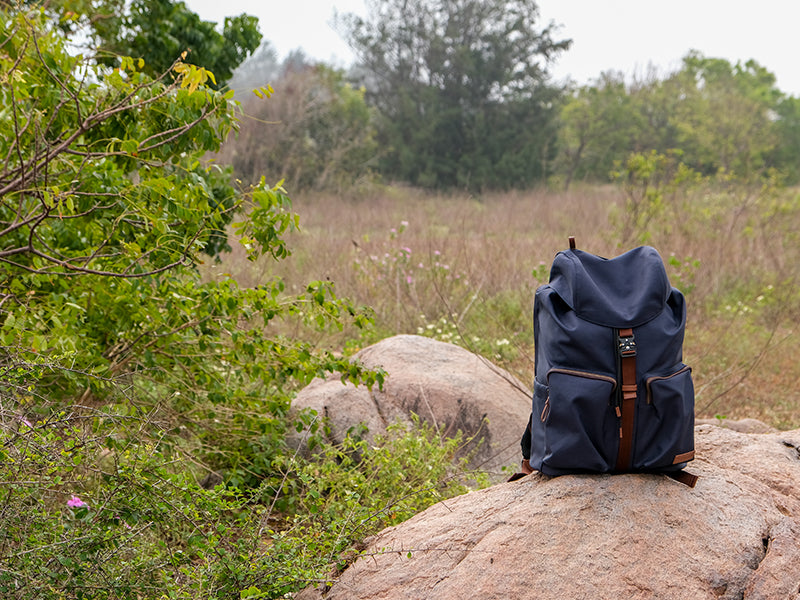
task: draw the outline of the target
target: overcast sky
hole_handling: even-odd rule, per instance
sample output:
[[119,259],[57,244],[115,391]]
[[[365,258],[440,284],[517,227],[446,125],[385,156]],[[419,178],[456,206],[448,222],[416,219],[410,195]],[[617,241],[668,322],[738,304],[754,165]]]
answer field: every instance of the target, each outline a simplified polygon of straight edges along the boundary
[[[603,71],[611,69],[622,71],[629,77],[636,73],[643,75],[651,64],[662,74],[679,66],[681,58],[693,48],[706,56],[724,58],[733,63],[753,59],[776,75],[779,90],[800,97],[800,3],[796,0],[610,0],[539,0],[542,24],[552,21],[561,26],[560,37],[573,39],[573,47],[559,57],[551,72],[558,80],[570,78],[579,83],[588,83]],[[259,17],[262,33],[273,45],[282,59],[292,49],[302,48],[308,56],[345,68],[352,60],[352,54],[330,24],[334,11],[365,13],[364,0],[185,0],[186,4],[204,20],[222,22],[224,17],[246,13]]]

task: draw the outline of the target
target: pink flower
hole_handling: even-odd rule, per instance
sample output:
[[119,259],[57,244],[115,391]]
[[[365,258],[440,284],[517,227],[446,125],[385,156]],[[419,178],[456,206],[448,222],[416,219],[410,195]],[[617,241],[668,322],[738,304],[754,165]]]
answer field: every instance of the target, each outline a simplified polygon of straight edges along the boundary
[[70,499],[67,502],[67,506],[71,508],[88,508],[88,504],[87,504],[81,499],[77,496],[71,495]]
[[411,284],[413,283],[413,279],[410,275],[406,277],[407,284]]

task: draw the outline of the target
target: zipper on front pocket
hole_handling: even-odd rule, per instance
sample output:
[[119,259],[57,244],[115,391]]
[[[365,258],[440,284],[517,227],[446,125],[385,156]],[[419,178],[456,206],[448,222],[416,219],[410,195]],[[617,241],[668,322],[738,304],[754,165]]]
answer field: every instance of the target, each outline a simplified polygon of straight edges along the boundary
[[688,365],[684,365],[681,369],[669,375],[663,376],[656,376],[650,377],[646,379],[646,401],[648,405],[652,403],[652,398],[651,383],[658,381],[667,380],[677,376],[687,371],[690,371],[691,369]]
[[[551,374],[556,373],[577,377],[607,382],[612,384],[612,394],[616,399],[616,387],[618,383],[616,378],[610,376],[583,371],[563,368],[553,368],[548,371],[547,376],[548,382]],[[616,402],[612,402],[617,417],[621,417],[620,406]],[[549,414],[549,397],[547,398],[547,407]]]
[[553,368],[548,371],[547,375],[548,381],[551,374],[553,373],[557,373],[580,377],[597,380],[605,381],[611,383],[616,389],[617,381],[614,377],[583,371],[561,368]]

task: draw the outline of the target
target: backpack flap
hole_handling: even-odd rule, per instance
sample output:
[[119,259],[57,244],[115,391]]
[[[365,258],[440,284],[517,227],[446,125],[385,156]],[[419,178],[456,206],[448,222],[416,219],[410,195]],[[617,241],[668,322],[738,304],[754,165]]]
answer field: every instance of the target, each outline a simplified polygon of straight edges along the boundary
[[550,273],[550,285],[579,318],[600,325],[611,327],[635,327],[649,321],[661,312],[671,292],[671,287],[661,257],[653,247],[641,246],[610,260],[579,250],[568,250],[560,252],[555,258]]

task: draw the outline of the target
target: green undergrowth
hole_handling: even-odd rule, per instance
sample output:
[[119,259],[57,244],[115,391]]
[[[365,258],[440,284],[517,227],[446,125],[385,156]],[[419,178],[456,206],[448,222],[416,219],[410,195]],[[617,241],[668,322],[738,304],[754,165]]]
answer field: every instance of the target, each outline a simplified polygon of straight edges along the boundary
[[0,597],[26,599],[177,599],[280,598],[311,584],[325,584],[358,555],[360,541],[384,527],[398,523],[438,501],[462,493],[483,479],[467,471],[464,461],[455,459],[464,440],[460,437],[442,441],[430,427],[417,421],[411,429],[397,425],[368,441],[351,435],[341,445],[317,445],[313,461],[302,458],[288,448],[272,462],[275,476],[256,488],[239,488],[223,484],[203,487],[189,455],[181,455],[153,433],[159,415],[132,411],[124,418],[73,407],[31,421],[18,410],[3,410],[0,431],[0,478],[5,483],[0,498]]

